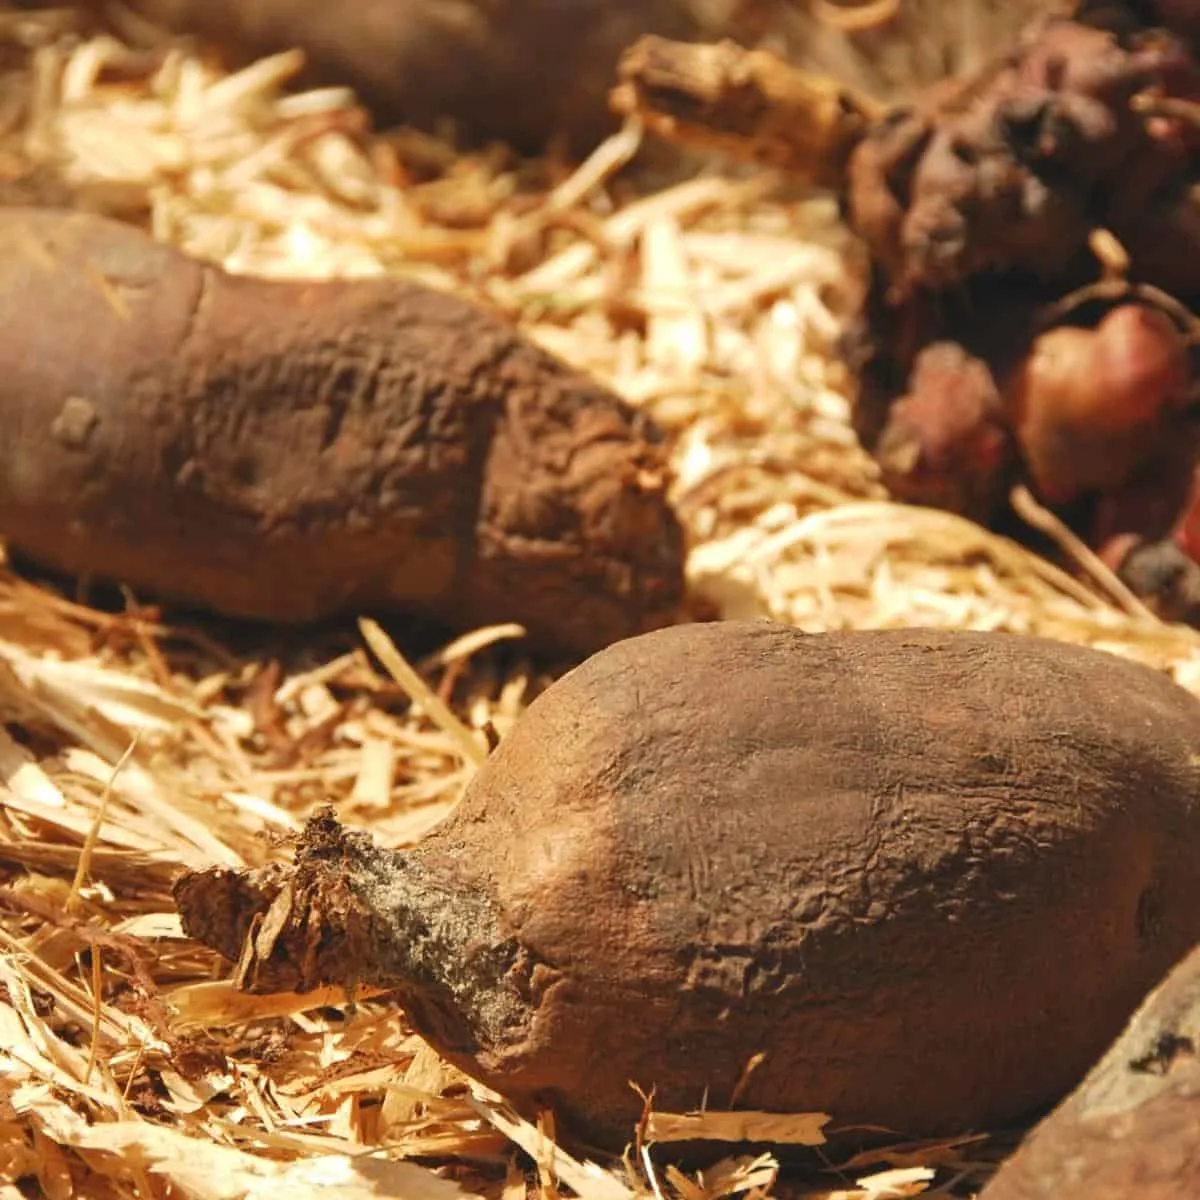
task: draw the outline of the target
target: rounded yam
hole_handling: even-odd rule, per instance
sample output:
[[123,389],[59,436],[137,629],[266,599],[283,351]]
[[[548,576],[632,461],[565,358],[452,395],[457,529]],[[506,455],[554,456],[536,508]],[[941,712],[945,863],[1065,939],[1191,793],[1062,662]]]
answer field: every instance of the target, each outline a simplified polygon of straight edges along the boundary
[[[1057,1100],[1081,1078],[1156,980],[1200,935],[1200,703],[1161,673],[1098,651],[1015,635],[915,630],[807,634],[770,623],[682,625],[618,643],[593,657],[542,693],[480,770],[454,814],[411,852],[389,855],[360,835],[321,833],[300,856],[290,893],[295,910],[266,949],[242,958],[247,985],[294,988],[353,979],[396,988],[416,1029],[451,1060],[531,1113],[549,1105],[576,1140],[617,1149],[631,1137],[647,1092],[660,1112],[738,1108],[829,1114],[829,1134],[864,1124],[911,1136],[942,1136],[1007,1124]],[[187,877],[177,893],[186,928],[235,959],[251,920],[280,887],[221,871]]]

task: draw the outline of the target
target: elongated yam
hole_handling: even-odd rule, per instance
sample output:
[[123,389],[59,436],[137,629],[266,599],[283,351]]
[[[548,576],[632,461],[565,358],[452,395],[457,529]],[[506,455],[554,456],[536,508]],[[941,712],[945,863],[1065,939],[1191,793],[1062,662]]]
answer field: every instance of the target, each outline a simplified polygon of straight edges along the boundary
[[497,137],[534,150],[555,134],[565,134],[583,151],[617,124],[606,102],[621,51],[642,32],[675,37],[695,36],[704,26],[695,0],[509,0],[501,4],[479,0],[253,0],[132,0],[131,7],[146,17],[215,42],[236,60],[298,47],[304,51],[317,79],[352,86],[381,117],[424,125],[452,118],[474,139]]
[[[184,875],[175,893],[187,931],[240,962],[239,982],[258,991],[354,981],[396,988],[415,1027],[445,1055],[531,1113],[548,1104],[578,1140],[616,1148],[630,1137],[642,1107],[635,1083],[668,1112],[727,1107],[830,1114],[830,1136],[849,1126],[887,1127],[903,1135],[941,1136],[1008,1123],[1060,1098],[1082,1077],[1150,987],[1200,934],[1200,702],[1155,671],[1097,651],[1017,635],[908,631],[808,634],[763,622],[679,626],[622,642],[596,655],[541,695],[480,771],[455,813],[412,852],[391,854],[325,820],[311,826],[295,865],[242,875],[222,870]],[[270,907],[270,932],[242,949],[253,922]]]
[[390,608],[460,628],[508,620],[524,623],[535,645],[581,653],[670,619],[682,592],[682,535],[665,495],[665,459],[652,426],[612,394],[522,339],[507,325],[459,299],[398,279],[292,282],[237,278],[157,243],[130,227],[92,216],[13,209],[0,213],[0,320],[6,333],[0,363],[0,407],[8,437],[0,465],[0,534],[34,561],[72,574],[93,575],[239,617],[298,623],[345,611]]

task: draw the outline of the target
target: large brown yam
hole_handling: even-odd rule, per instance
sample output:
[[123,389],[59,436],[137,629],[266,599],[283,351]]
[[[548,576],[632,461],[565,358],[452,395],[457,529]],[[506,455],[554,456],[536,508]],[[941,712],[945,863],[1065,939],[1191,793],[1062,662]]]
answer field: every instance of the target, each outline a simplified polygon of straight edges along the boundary
[[[318,821],[293,867],[240,876],[221,870],[184,876],[176,893],[187,931],[240,961],[241,984],[262,990],[354,981],[397,988],[414,1026],[450,1059],[525,1108],[552,1105],[578,1139],[615,1148],[630,1137],[642,1105],[630,1084],[653,1090],[659,1111],[726,1107],[755,1055],[766,1055],[744,1081],[739,1107],[831,1113],[834,1122],[936,1136],[1007,1123],[1059,1098],[1083,1076],[1150,987],[1200,934],[1200,702],[1155,671],[1097,651],[1013,635],[916,631],[805,634],[787,627],[750,622],[681,626],[622,642],[595,656],[544,692],[483,767],[456,812],[413,852],[393,855]],[[256,940],[243,949],[246,932],[274,905]]]
[[472,138],[498,137],[534,150],[556,133],[566,134],[581,151],[616,125],[605,101],[620,52],[642,32],[689,38],[702,31],[689,0],[513,0],[500,4],[477,0],[194,0],[133,0],[130,7],[167,26],[214,40],[238,59],[299,47],[304,50],[318,78],[353,86],[381,117],[428,125],[440,118],[454,118]]
[[95,575],[236,616],[298,623],[345,611],[398,609],[458,628],[509,620],[524,623],[537,646],[580,654],[671,619],[682,592],[682,531],[665,497],[665,457],[649,424],[615,396],[518,336],[509,326],[456,298],[398,279],[290,283],[239,278],[185,256],[122,224],[84,215],[13,209],[0,213],[0,329],[0,406],[7,437],[0,465],[0,534],[31,559],[69,573]]
[[984,1191],[979,1200],[1193,1200],[1200,1195],[1200,946],[1189,955],[1148,998],[1119,1039],[1072,1096],[1032,1133]]

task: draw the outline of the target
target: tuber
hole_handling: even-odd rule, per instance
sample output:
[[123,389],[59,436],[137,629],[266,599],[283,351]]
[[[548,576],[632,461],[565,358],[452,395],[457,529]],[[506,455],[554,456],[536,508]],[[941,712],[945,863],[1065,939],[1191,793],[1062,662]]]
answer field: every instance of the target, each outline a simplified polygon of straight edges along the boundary
[[[1007,496],[1015,480],[1027,481],[1076,533],[1107,559],[1131,535],[1147,545],[1163,538],[1179,514],[1180,484],[1196,461],[1196,302],[1200,295],[1200,120],[1200,6],[1193,0],[1082,0],[1050,6],[971,73],[947,77],[885,110],[767,53],[645,39],[625,54],[613,103],[638,114],[649,131],[678,144],[716,147],[747,161],[770,161],[800,182],[822,182],[836,190],[841,213],[866,250],[866,285],[842,340],[843,358],[856,377],[851,424],[895,499],[943,507],[1013,532]],[[1142,560],[1141,578],[1161,577],[1170,554]],[[1179,445],[1191,447],[1191,462],[1180,464]]]
[[31,561],[71,574],[95,576],[237,617],[297,623],[362,609],[394,610],[458,629],[505,620],[525,624],[532,646],[579,655],[672,619],[682,594],[682,532],[665,494],[665,454],[650,423],[609,392],[523,339],[508,325],[459,299],[398,278],[295,283],[235,277],[154,241],[133,227],[87,215],[11,209],[0,212],[0,254],[8,265],[0,296],[0,325],[7,331],[0,394],[9,447],[0,460],[0,535]]
[[727,1107],[830,1114],[832,1138],[862,1124],[927,1137],[1007,1123],[1057,1099],[1080,1079],[1156,980],[1200,935],[1200,702],[1157,671],[1095,650],[1016,635],[912,630],[808,634],[764,621],[680,625],[609,646],[540,694],[477,774],[456,811],[411,852],[388,852],[324,815],[311,822],[294,863],[241,873],[220,868],[182,874],[174,892],[186,932],[239,962],[237,981],[246,990],[300,990],[356,982],[395,990],[415,1028],[447,1058],[530,1113],[548,1105],[572,1141],[616,1150],[630,1137],[643,1109],[635,1084],[664,1112]]
[[875,449],[883,481],[893,495],[908,502],[939,507],[984,519],[998,508],[1016,455],[1001,399],[988,365],[953,342],[936,342],[924,348],[917,357],[908,393],[893,403]]
[[1172,320],[1163,313],[1139,304],[1121,304],[1107,313],[1094,330],[1064,324],[1038,336],[1014,373],[1008,397],[1016,434],[1029,474],[1043,497],[1051,503],[1066,503],[1087,492],[1112,491],[1126,482],[1139,465],[1150,457],[1189,399],[1191,383],[1187,346]]
[[1147,998],[1118,1040],[1077,1089],[1016,1151],[980,1195],[981,1200],[1193,1200],[1200,1195],[1200,949],[1198,945]]
[[[585,150],[616,125],[605,101],[620,52],[642,32],[685,38],[706,30],[696,0],[512,0],[501,4],[480,0],[247,0],[125,0],[133,10],[166,28],[194,33],[212,41],[236,61],[298,47],[305,52],[314,78],[352,86],[380,117],[428,126],[442,118],[453,118],[472,140],[499,137],[529,151],[539,149],[553,134],[565,134],[577,149]],[[110,0],[91,0],[92,8],[108,9]]]

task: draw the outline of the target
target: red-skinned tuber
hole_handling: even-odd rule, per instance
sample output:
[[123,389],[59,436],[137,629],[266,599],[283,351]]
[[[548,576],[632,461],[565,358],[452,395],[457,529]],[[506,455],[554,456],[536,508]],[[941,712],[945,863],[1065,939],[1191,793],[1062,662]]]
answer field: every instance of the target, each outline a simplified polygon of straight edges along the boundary
[[834,1141],[861,1125],[932,1137],[1006,1124],[1060,1098],[1083,1076],[1147,991],[1200,934],[1200,702],[1157,671],[1098,651],[1014,635],[903,630],[810,635],[765,621],[681,625],[620,643],[596,655],[543,692],[480,770],[454,814],[411,852],[389,853],[323,815],[310,824],[293,864],[240,873],[221,868],[183,874],[174,891],[186,931],[239,963],[238,984],[258,992],[357,983],[394,989],[415,1029],[454,1064],[510,1098],[527,1116],[549,1106],[570,1142],[618,1150],[632,1136],[647,1093],[660,1113],[724,1107],[830,1114]]
[[980,1200],[1194,1200],[1200,1193],[1200,950],[1199,945],[1150,994],[1121,1035],[1077,1090],[1026,1139],[981,1194]]
[[908,502],[938,507],[985,519],[994,511],[1005,495],[1016,456],[1001,397],[987,364],[953,341],[927,345],[918,355],[910,382],[910,391],[890,406],[888,419],[874,450],[884,483],[894,495]]
[[1190,398],[1191,376],[1186,344],[1171,318],[1143,304],[1122,304],[1108,312],[1094,329],[1063,325],[1039,335],[1008,381],[1007,398],[1016,435],[1029,474],[1044,500],[1061,505],[1090,492],[1108,492],[1121,486],[1170,434],[1170,427]]

